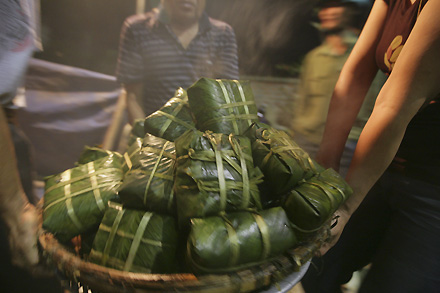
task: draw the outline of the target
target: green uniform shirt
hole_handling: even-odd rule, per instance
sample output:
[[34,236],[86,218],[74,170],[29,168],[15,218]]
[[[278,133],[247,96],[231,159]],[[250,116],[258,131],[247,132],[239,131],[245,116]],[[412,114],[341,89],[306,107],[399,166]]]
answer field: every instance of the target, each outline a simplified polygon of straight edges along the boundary
[[[332,48],[325,42],[307,54],[303,63],[298,94],[293,111],[294,116],[292,127],[294,133],[299,133],[307,138],[311,143],[320,144],[324,130],[329,106],[332,94],[342,68],[352,49],[357,39],[357,38],[352,32],[346,32],[343,38],[348,47],[344,54],[338,54],[330,49]],[[377,77],[366,97],[364,105],[350,134],[349,138],[357,140],[363,127],[367,121],[373,107],[377,95],[383,83],[377,82]]]

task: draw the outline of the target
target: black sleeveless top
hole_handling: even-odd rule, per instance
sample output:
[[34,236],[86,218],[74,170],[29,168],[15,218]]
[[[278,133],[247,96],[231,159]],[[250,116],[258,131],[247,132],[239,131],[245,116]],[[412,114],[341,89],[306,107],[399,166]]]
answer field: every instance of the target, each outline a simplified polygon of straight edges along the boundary
[[[440,166],[440,100],[438,95],[430,104],[420,110],[411,121],[407,128],[405,135],[399,149],[396,157],[397,161],[419,166]],[[408,0],[384,0],[388,5],[387,19],[385,23],[384,29],[376,51],[376,61],[379,68],[384,72],[388,74],[392,72],[393,66],[415,23],[419,12],[426,4],[427,0],[418,0],[413,4]]]

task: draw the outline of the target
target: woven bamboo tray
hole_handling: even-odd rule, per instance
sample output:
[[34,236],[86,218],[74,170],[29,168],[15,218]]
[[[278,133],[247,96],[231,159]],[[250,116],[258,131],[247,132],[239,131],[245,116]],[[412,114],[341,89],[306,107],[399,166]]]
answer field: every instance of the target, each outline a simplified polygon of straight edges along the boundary
[[262,290],[276,284],[288,275],[299,270],[299,268],[310,260],[315,253],[328,238],[330,234],[330,228],[327,224],[307,242],[266,263],[242,270],[226,274],[215,274],[197,276],[193,274],[149,274],[125,272],[100,266],[83,260],[60,244],[52,234],[42,230],[39,235],[39,242],[44,258],[50,266],[54,266],[73,284],[80,284],[94,292],[198,292],[253,292]]

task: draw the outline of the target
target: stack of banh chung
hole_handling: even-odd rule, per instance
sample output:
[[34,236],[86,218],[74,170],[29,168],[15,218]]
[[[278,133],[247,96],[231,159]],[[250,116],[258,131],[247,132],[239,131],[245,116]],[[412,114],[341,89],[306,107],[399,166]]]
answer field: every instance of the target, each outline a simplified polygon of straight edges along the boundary
[[43,227],[68,246],[78,235],[81,240],[81,256],[90,262],[124,271],[147,273],[175,273],[179,272],[216,273],[235,271],[268,261],[299,245],[328,222],[334,212],[353,192],[340,175],[331,169],[326,170],[309,157],[286,133],[258,122],[257,109],[249,81],[244,81],[201,78],[186,90],[179,88],[173,97],[160,109],[143,120],[136,121],[124,154],[86,146],[75,167],[47,178],[44,200]]

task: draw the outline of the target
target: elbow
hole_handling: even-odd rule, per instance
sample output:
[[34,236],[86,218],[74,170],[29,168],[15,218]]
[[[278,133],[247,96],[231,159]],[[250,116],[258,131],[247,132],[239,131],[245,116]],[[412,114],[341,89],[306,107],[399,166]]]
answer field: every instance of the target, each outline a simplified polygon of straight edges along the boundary
[[397,86],[391,83],[386,83],[380,92],[376,100],[372,115],[382,115],[387,117],[396,123],[406,126],[417,113],[420,109],[424,103],[426,99],[424,98],[411,95],[403,90],[401,86]]

